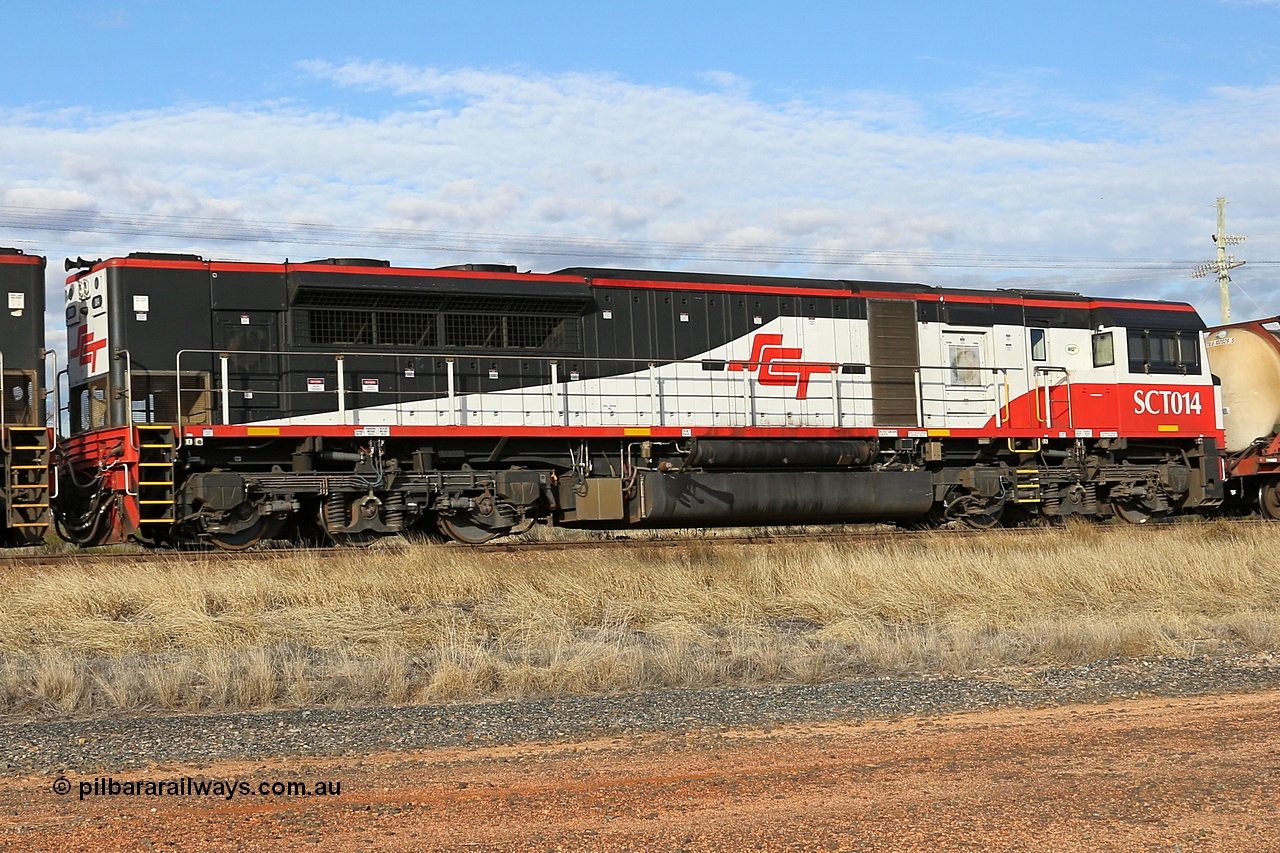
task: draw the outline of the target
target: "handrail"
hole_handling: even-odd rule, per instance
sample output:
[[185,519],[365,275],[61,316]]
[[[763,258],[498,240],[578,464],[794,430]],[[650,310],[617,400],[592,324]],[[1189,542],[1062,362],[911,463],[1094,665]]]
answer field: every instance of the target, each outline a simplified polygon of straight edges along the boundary
[[[1062,373],[1067,394],[1067,412],[1068,428],[1074,428],[1074,423],[1070,377],[1071,371],[1067,368],[1059,366],[1044,365],[1033,367],[1036,385],[1036,393],[1037,415],[1039,402],[1038,393],[1041,387],[1040,377],[1052,373]],[[1048,428],[1052,428],[1051,393],[1052,385],[1047,384],[1043,385],[1045,396],[1045,417],[1042,421],[1038,416],[1038,421]]]
[[53,358],[53,381],[51,389],[46,388],[40,402],[46,425],[49,421],[49,413],[43,398],[52,392],[54,400],[53,418],[52,419],[55,438],[61,440],[61,415],[59,377],[61,373],[58,367],[58,354],[56,349],[43,349],[41,353],[42,369],[50,354]]
[[1001,408],[999,404],[999,386],[997,386],[997,427],[1002,427],[1004,423],[1010,420],[1012,397],[1010,389],[1008,370],[1003,371],[1003,380],[1004,397],[1005,401],[1003,405],[1004,413],[1003,418],[998,417]]
[[[736,421],[740,415],[746,427],[758,424],[759,418],[790,417],[790,412],[761,412],[755,402],[761,398],[753,392],[753,384],[774,384],[761,381],[770,366],[785,365],[786,370],[771,376],[791,376],[807,367],[813,381],[831,381],[830,391],[807,399],[830,401],[830,411],[808,409],[804,416],[831,420],[833,427],[840,428],[847,413],[859,417],[858,407],[846,411],[843,400],[865,401],[866,397],[842,398],[841,386],[848,387],[848,382],[872,382],[871,371],[881,368],[910,369],[914,375],[917,427],[936,415],[927,414],[926,405],[947,401],[944,395],[935,400],[928,389],[948,382],[926,377],[925,373],[953,370],[953,365],[890,365],[856,362],[858,379],[850,379],[838,362],[789,360],[680,359],[662,363],[650,359],[529,354],[505,354],[411,353],[414,358],[439,360],[444,366],[445,397],[390,388],[367,391],[346,386],[351,359],[385,359],[394,354],[368,351],[294,352],[278,350],[181,349],[175,356],[174,370],[178,427],[185,425],[187,417],[182,404],[184,392],[202,390],[183,387],[183,359],[200,355],[217,356],[221,377],[219,396],[223,424],[232,422],[231,394],[250,391],[231,387],[229,360],[234,355],[333,359],[336,378],[337,416],[342,423],[349,421],[348,393],[389,397],[398,419],[405,413],[397,407],[408,402],[437,400],[437,424],[457,426],[472,420],[460,407],[465,395],[459,393],[458,357],[490,362],[493,369],[510,362],[542,363],[545,387],[541,388],[526,415],[535,413],[549,425],[569,425],[576,411],[563,387],[567,373],[576,378],[578,365],[606,364],[627,366],[632,369],[609,377],[640,383],[626,398],[641,406],[632,413],[653,427],[664,423],[665,384],[671,379],[658,373],[659,368],[695,368],[700,372],[717,371],[710,393],[681,394],[677,375],[676,396],[723,401],[724,381],[733,379],[732,372],[742,373],[741,412],[736,407],[711,410]],[[983,407],[994,406],[998,425],[1007,424],[1011,411],[1010,373],[1027,369],[1019,366],[973,366],[964,369],[992,377],[984,384]],[[314,392],[279,388],[269,393],[283,397],[300,396]],[[642,402],[647,377],[647,412]],[[525,389],[513,388],[504,392],[521,394]],[[1002,403],[1000,388],[1007,390]],[[573,369],[566,372],[565,361]]]
[[[230,422],[230,404],[229,397],[230,393],[229,374],[229,354],[220,352],[221,391],[222,413],[224,424]],[[176,369],[175,374],[178,384],[178,397],[177,397],[179,413],[181,409],[181,371]]]
[[124,397],[124,421],[128,429],[130,448],[136,451],[140,449],[133,439],[137,431],[133,430],[132,389],[132,379],[131,356],[127,348],[120,348],[114,351],[117,359],[123,358],[125,362],[125,376],[124,387],[118,394]]
[[[218,354],[292,356],[302,358],[328,357],[333,358],[412,356],[421,359],[454,359],[471,357],[479,360],[512,361],[541,360],[545,361],[595,363],[631,363],[642,366],[652,363],[659,364],[651,357],[567,356],[563,354],[423,352],[354,351],[340,350],[318,352],[290,350],[241,350],[185,348],[176,353],[175,368],[180,370],[180,361],[183,355]],[[724,358],[717,361],[752,367],[776,363],[800,366],[838,368],[843,363],[826,360],[798,360],[787,359],[783,362]],[[853,362],[856,366],[869,369],[896,368],[909,368],[915,370],[950,370],[954,367],[949,364],[927,365],[880,364],[869,362]],[[1025,367],[995,366],[973,366],[962,369],[981,372],[998,373],[1012,370],[1023,371]],[[718,359],[673,359],[661,362],[663,366],[676,364],[702,367],[707,363]],[[1066,372],[1064,367],[1038,368]]]
[[[69,381],[69,368],[63,368],[58,370],[54,377],[55,384],[58,389],[56,402],[58,403],[58,409],[55,415],[55,421],[57,425],[54,432],[59,432],[61,427],[63,411],[66,412],[68,431],[70,431],[71,422],[70,417],[71,397]],[[61,379],[65,374],[68,378],[68,398],[66,408],[63,409],[60,402],[60,398]]]

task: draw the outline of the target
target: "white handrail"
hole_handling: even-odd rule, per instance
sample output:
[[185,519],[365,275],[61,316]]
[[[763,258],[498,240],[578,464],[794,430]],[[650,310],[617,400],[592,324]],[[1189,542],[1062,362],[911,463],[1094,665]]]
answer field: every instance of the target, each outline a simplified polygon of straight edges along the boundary
[[[647,420],[652,428],[664,425],[668,382],[684,403],[702,399],[700,411],[711,413],[719,423],[749,427],[770,422],[780,414],[774,410],[780,388],[766,395],[756,388],[761,374],[772,362],[722,362],[733,371],[707,376],[707,360],[675,360],[663,363],[647,359],[573,357],[575,363],[622,365],[623,371],[612,378],[631,377],[635,382],[633,393],[621,395],[636,408],[623,407],[642,424]],[[231,386],[229,358],[252,355],[333,358],[337,379],[337,416],[344,425],[349,419],[347,376],[349,358],[388,358],[387,352],[298,353],[281,351],[184,349],[175,356],[175,382],[179,426],[183,426],[186,418],[181,402],[184,391],[183,384],[182,359],[203,354],[217,357],[222,379],[220,394],[223,423],[231,422],[231,396],[238,391]],[[483,357],[496,363],[532,361],[543,365],[545,386],[538,390],[542,403],[517,409],[551,424],[570,425],[580,417],[595,417],[594,410],[575,410],[561,385],[563,356],[518,354],[506,355],[487,354]],[[843,417],[848,397],[840,387],[842,366],[829,362],[787,361],[788,368],[819,366],[827,369],[822,375],[833,377],[829,393],[818,392],[812,400],[830,400],[831,409],[809,407],[805,425],[844,428]],[[412,354],[416,357],[440,359],[444,365],[446,411],[440,411],[441,425],[462,426],[467,419],[461,409],[463,403],[457,354]],[[947,384],[926,379],[926,372],[940,374],[951,368],[947,365],[913,367],[916,424],[901,423],[901,427],[924,425],[934,406],[949,399],[942,391],[934,398],[935,387]],[[1002,408],[1011,402],[1002,398],[1000,383],[1008,384],[1010,372],[1027,369],[1022,367],[975,367],[967,369],[993,374],[996,425],[1003,427],[1011,425]],[[402,404],[407,401],[439,399],[429,389],[421,394],[389,388],[369,394],[382,394],[395,401],[396,424],[403,422]],[[742,409],[740,417],[727,402],[735,393],[733,372],[740,372]],[[697,391],[681,393],[682,382],[693,379],[685,368],[696,368],[701,379]],[[859,363],[861,380],[858,387],[872,382],[871,371],[881,365]],[[288,397],[306,392],[282,388],[275,393]],[[1037,372],[1032,383],[1034,395],[1043,382]],[[1005,397],[1011,397],[1013,388],[1006,388]],[[633,365],[631,372],[625,372],[627,364]],[[127,358],[128,354],[120,350],[120,357]]]
[[[230,424],[230,397],[229,374],[229,356],[226,352],[219,354],[221,374],[221,394],[222,420],[224,425]],[[178,408],[181,412],[180,391],[180,372],[179,375],[179,398]]]
[[[53,421],[54,434],[56,438],[61,439],[60,418],[61,409],[60,402],[59,374],[57,351],[52,349],[42,349],[41,354],[41,367],[44,371],[44,363],[52,354],[53,360],[53,380],[51,392],[54,400]],[[40,401],[41,411],[43,415],[42,421],[47,425],[49,421],[49,416],[47,408],[44,404],[44,394]],[[50,393],[47,388],[45,394]]]

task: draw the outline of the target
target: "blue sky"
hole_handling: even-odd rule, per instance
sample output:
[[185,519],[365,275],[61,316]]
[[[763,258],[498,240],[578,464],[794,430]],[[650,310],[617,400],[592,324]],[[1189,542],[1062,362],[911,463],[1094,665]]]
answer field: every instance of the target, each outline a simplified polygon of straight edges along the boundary
[[[9,39],[3,59],[5,104],[147,109],[187,102],[220,103],[291,99],[322,107],[335,103],[334,95],[297,72],[299,61],[380,61],[437,67],[600,73],[647,85],[699,86],[708,72],[735,73],[766,101],[862,89],[927,96],[1032,75],[1038,83],[1085,100],[1145,90],[1186,97],[1211,86],[1271,84],[1280,63],[1280,11],[1274,3],[1229,3],[1200,0],[1138,0],[1134,2],[898,2],[729,3],[475,2],[369,3],[356,12],[347,3],[223,2],[192,4],[156,0],[130,3],[3,3],[22,38]],[[390,106],[386,99],[355,98],[336,102],[361,115]]]
[[[416,265],[490,259],[542,270],[583,262],[1061,288],[1193,300],[1211,317],[1216,300],[1209,281],[1189,279],[1177,264],[1209,257],[1214,197],[1228,196],[1230,230],[1253,238],[1236,252],[1253,263],[1237,271],[1241,315],[1280,311],[1272,292],[1280,224],[1280,2],[784,3],[371,3],[353,13],[350,4],[277,2],[0,3],[10,30],[0,68],[0,243],[60,255],[104,255],[140,248],[195,250],[209,257],[271,258],[366,253]],[[43,228],[30,228],[32,211],[73,211]]]

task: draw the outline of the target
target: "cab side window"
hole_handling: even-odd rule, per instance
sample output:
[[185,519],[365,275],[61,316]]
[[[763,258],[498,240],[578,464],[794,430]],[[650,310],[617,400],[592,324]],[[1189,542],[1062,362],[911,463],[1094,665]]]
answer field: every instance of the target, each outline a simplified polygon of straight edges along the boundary
[[1115,365],[1113,332],[1096,332],[1092,337],[1093,366],[1096,368]]
[[1030,328],[1031,357],[1033,361],[1047,361],[1047,347],[1046,330],[1038,328]]
[[1130,373],[1197,375],[1201,373],[1199,354],[1199,333],[1188,331],[1131,329],[1128,334],[1129,367]]

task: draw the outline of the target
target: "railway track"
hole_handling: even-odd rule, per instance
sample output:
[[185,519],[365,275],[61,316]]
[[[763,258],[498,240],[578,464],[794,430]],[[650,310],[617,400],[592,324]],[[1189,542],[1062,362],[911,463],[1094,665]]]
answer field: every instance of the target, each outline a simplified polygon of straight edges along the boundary
[[[264,547],[246,551],[224,551],[214,548],[194,550],[148,550],[140,547],[112,550],[31,553],[18,550],[0,551],[0,571],[74,564],[93,565],[268,559],[281,559],[304,553],[319,560],[359,554],[394,554],[408,547],[426,547],[473,553],[527,553],[549,551],[606,550],[616,548],[676,549],[697,546],[747,546],[810,542],[877,544],[918,540],[1031,536],[1062,532],[1071,528],[1058,526],[979,529],[958,528],[922,531],[851,526],[844,529],[798,532],[766,532],[735,534],[633,536],[622,533],[614,537],[555,541],[535,540],[500,541],[476,545],[428,540],[414,541],[392,538],[372,547]],[[1143,531],[1156,536],[1171,525],[1207,524],[1202,520],[1189,518],[1145,525],[1103,524],[1089,525],[1087,530],[1105,535],[1122,531]],[[1215,520],[1211,523],[1244,527],[1269,526],[1272,522],[1254,518]]]

